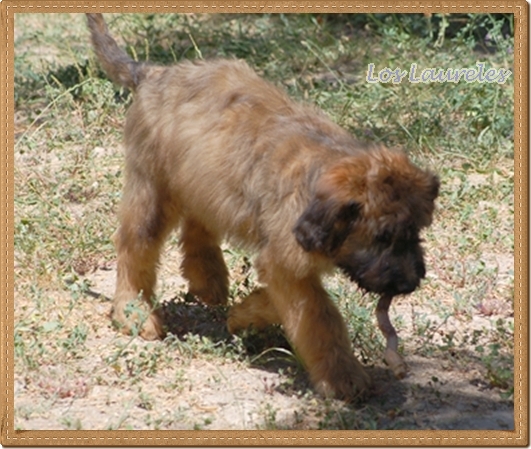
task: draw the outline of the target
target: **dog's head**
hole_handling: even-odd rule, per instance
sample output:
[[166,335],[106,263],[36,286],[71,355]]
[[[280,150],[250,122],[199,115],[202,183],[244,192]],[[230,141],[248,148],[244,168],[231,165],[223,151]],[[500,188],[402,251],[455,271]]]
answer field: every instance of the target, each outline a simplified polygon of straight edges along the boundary
[[435,200],[439,190],[439,181],[436,176],[413,165],[404,153],[383,148],[378,148],[362,153],[358,156],[346,157],[326,170],[319,179],[309,205],[299,218],[293,231],[298,242],[305,251],[319,253],[329,258],[364,290],[381,294],[394,295],[409,293],[415,290],[425,275],[423,252],[420,243],[420,231],[431,223]]

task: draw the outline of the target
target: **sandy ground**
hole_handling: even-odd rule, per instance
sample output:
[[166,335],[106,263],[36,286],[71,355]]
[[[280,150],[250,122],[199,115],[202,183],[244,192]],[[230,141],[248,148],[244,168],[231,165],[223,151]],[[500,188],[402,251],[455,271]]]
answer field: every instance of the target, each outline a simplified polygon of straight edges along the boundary
[[[146,342],[134,338],[135,354],[141,354],[142,350],[162,353],[173,362],[162,365],[154,374],[140,376],[132,383],[109,378],[109,366],[104,361],[105,350],[119,342],[129,344],[129,338],[118,336],[106,319],[114,286],[115,268],[111,266],[90,274],[92,296],[79,303],[81,315],[101,321],[97,332],[90,333],[86,344],[88,357],[73,361],[70,367],[57,366],[44,369],[35,377],[18,377],[15,382],[16,428],[25,429],[259,429],[275,428],[306,429],[325,426],[333,428],[370,428],[435,429],[514,429],[513,402],[501,398],[500,392],[485,381],[484,369],[479,363],[462,364],[458,353],[442,359],[438,357],[429,358],[416,355],[406,331],[408,322],[400,332],[405,344],[409,375],[404,379],[397,381],[383,362],[367,368],[375,383],[372,396],[364,404],[347,405],[339,401],[325,401],[313,395],[303,371],[275,362],[271,365],[255,366],[233,360],[196,354],[186,356],[161,342]],[[178,256],[169,254],[166,272],[165,289],[182,288],[184,283],[180,277],[168,275]],[[491,321],[477,316],[470,325],[481,328]],[[407,304],[397,304],[391,312],[407,315]],[[205,326],[225,326],[221,323],[205,323]],[[196,333],[202,334],[200,325]]]

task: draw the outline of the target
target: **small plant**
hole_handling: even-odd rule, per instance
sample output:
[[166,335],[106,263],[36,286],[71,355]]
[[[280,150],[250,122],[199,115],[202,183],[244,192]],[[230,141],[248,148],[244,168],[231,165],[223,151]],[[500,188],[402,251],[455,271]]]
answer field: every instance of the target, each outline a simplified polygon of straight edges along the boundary
[[79,418],[64,417],[61,420],[62,425],[68,430],[82,430],[83,428],[81,421]]
[[141,391],[139,395],[139,401],[137,405],[137,407],[138,407],[145,410],[153,410],[154,405],[154,401],[152,397],[146,393],[145,393]]
[[267,430],[273,430],[277,429],[277,414],[278,410],[273,406],[269,403],[267,403],[263,406],[264,422],[264,428]]
[[511,322],[508,323],[501,319],[497,319],[493,337],[488,344],[476,346],[476,350],[480,355],[480,357],[487,371],[486,378],[491,386],[503,390],[501,394],[503,398],[510,398],[514,393],[514,362],[513,358],[514,338],[514,324]]

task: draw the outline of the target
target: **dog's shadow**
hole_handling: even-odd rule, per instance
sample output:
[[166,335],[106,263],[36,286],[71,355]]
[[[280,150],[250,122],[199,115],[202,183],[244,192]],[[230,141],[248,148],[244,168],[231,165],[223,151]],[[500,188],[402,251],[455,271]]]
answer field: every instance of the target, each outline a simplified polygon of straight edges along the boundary
[[[306,371],[298,359],[280,326],[271,326],[263,330],[250,329],[242,332],[237,336],[232,335],[227,331],[226,323],[229,306],[211,307],[198,302],[191,295],[185,294],[171,299],[160,304],[169,340],[187,341],[191,337],[197,337],[200,341],[210,340],[213,346],[222,345],[237,356],[249,360],[252,367],[272,373],[283,373],[283,381],[277,385],[269,385],[273,390],[288,395],[303,395],[307,392],[313,391]],[[383,398],[388,398],[383,402],[397,406],[405,401],[405,385],[395,379],[391,371],[385,367],[367,366],[367,371],[373,381],[373,390],[368,403],[378,406]],[[111,301],[110,297],[89,289],[85,292],[91,297]]]
[[166,330],[170,334],[180,339],[186,338],[187,334],[194,334],[200,337],[204,337],[214,341],[221,341],[225,342],[229,340],[230,335],[226,329],[226,322],[227,308],[222,306],[216,307],[207,306],[196,301],[188,294],[183,297],[176,297],[164,302],[160,304],[160,309],[162,313]]
[[[225,345],[225,348],[250,361],[251,367],[274,373],[283,373],[282,380],[279,384],[269,386],[282,394],[294,395],[303,395],[312,389],[307,373],[291,346],[280,326],[270,326],[263,330],[250,329],[242,332],[236,336],[230,334],[227,329],[226,322],[229,307],[223,306],[213,307],[198,303],[190,294],[183,297],[177,297],[161,304],[165,323],[168,334],[182,341],[186,341],[191,336],[199,337],[201,341],[208,339],[215,345]],[[379,397],[378,403],[384,396],[396,405],[402,403],[405,399],[405,391],[403,387],[395,378],[390,370],[383,367],[373,366],[367,366],[367,371],[373,381],[373,391],[370,397]]]
[[277,385],[275,389],[283,392],[287,389],[305,390],[311,387],[305,371],[292,348],[280,326],[272,326],[260,331],[252,328],[241,332],[236,336],[229,333],[226,324],[229,307],[225,306],[212,307],[199,303],[190,294],[183,297],[177,297],[160,305],[168,335],[184,342],[191,337],[199,337],[200,341],[210,340],[214,345],[224,345],[227,350],[234,353],[238,357],[246,358],[252,367],[275,373],[283,372],[287,374],[290,379],[286,385]]
[[225,344],[235,352],[242,352],[254,362],[267,360],[266,353],[278,351],[277,353],[295,357],[291,351],[291,347],[283,332],[279,326],[270,326],[266,329],[258,331],[254,329],[245,330],[235,336],[228,332],[226,324],[229,306],[208,306],[196,301],[192,296],[187,294],[182,297],[177,297],[165,302],[160,305],[167,333],[179,339],[185,339],[192,335],[208,339],[215,343]]

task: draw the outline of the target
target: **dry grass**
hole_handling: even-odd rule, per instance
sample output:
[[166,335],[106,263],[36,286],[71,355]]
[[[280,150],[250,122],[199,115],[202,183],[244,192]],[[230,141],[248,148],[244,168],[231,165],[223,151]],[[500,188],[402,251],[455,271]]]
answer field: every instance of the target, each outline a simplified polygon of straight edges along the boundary
[[[498,33],[498,51],[480,54],[467,36],[456,37],[437,48],[425,37],[405,33],[395,22],[387,23],[383,36],[375,23],[365,30],[347,17],[254,15],[114,16],[109,25],[140,56],[167,63],[184,58],[234,55],[244,58],[262,74],[287,89],[292,96],[316,103],[360,138],[403,146],[420,165],[429,165],[439,173],[443,185],[433,226],[425,233],[428,275],[420,291],[396,302],[391,311],[411,373],[404,381],[395,381],[381,360],[382,342],[373,317],[374,298],[363,296],[339,274],[326,282],[347,319],[354,348],[377,383],[374,398],[356,407],[315,397],[302,370],[279,329],[230,338],[224,327],[225,309],[210,310],[189,301],[183,280],[178,276],[179,253],[173,236],[163,259],[159,291],[172,319],[173,336],[162,342],[146,342],[116,334],[107,316],[114,287],[115,267],[111,236],[116,227],[116,206],[121,193],[122,173],[121,127],[130,97],[107,81],[93,62],[82,15],[16,15],[15,214],[15,426],[20,429],[85,429],[344,428],[355,429],[512,428],[514,252],[513,78],[507,84],[368,85],[364,79],[367,63],[373,62],[378,66],[468,67],[481,60],[494,67],[512,68],[511,40]],[[254,285],[250,256],[227,246],[224,251],[231,274],[231,299],[243,297]]]

